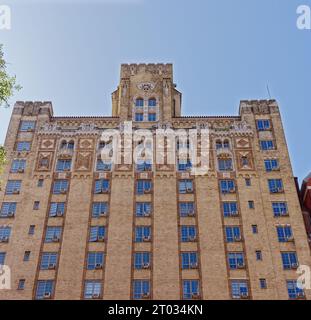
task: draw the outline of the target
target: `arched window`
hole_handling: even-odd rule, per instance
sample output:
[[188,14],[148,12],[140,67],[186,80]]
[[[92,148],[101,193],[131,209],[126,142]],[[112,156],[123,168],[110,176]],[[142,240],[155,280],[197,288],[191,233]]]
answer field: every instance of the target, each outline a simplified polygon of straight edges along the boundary
[[144,105],[144,100],[142,98],[138,98],[137,100],[136,98],[135,106],[138,107],[143,107]]
[[216,143],[216,148],[217,150],[222,148],[222,141],[221,140],[217,140]]
[[156,107],[157,103],[156,99],[154,98],[150,98],[148,101],[148,106],[151,107]]
[[224,140],[223,144],[223,148],[228,149],[230,148],[230,144],[228,140]]
[[70,141],[67,146],[67,147],[69,150],[73,150],[74,148],[74,141]]
[[62,141],[61,144],[61,149],[66,149],[67,147],[67,141]]
[[64,141],[61,142],[61,144],[60,148],[63,149],[73,150],[74,148],[74,141],[72,141],[68,142],[64,140]]

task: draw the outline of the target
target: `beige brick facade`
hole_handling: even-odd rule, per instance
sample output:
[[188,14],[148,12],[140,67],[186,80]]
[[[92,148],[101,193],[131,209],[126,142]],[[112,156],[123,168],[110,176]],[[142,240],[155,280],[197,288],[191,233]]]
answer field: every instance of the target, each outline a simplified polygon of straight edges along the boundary
[[[293,260],[289,269],[284,268],[281,253],[295,254],[300,265],[311,266],[310,252],[278,106],[276,100],[252,101],[241,101],[239,115],[230,117],[185,117],[181,115],[181,95],[174,84],[172,65],[134,65],[122,65],[119,87],[112,95],[112,117],[54,117],[51,102],[17,102],[14,107],[5,143],[8,161],[2,177],[4,187],[0,192],[1,217],[0,222],[0,256],[11,270],[11,290],[0,290],[0,299],[82,299],[86,298],[116,300],[137,298],[162,300],[185,299],[311,299],[311,293],[306,289],[303,295],[294,290],[289,297],[287,282],[298,278]],[[154,131],[162,126],[177,129],[210,128],[210,170],[204,175],[193,176],[189,171],[180,172],[176,166],[154,165],[151,172],[137,172],[135,165],[117,165],[107,171],[96,170],[98,148],[103,130],[121,128],[124,121],[133,121],[134,128],[147,128]],[[196,238],[182,242],[181,226],[196,227]],[[144,217],[135,215],[137,203],[151,203],[151,214]],[[95,263],[96,267],[88,267],[88,252],[103,253],[104,263]],[[150,227],[151,237],[146,237],[139,243],[135,237],[135,229],[140,226]],[[243,253],[244,262],[233,269],[228,260],[229,253]],[[278,238],[277,226],[286,226],[292,230],[292,236],[281,243]],[[142,195],[137,194],[137,180],[150,180],[153,187]],[[184,218],[179,211],[179,204],[188,202],[194,204],[194,213]],[[237,204],[237,215],[226,217],[223,211],[224,201]],[[150,261],[135,268],[134,253],[149,253]],[[98,217],[92,217],[93,203],[108,204],[108,210]],[[71,169],[62,173],[55,170],[58,159],[71,160]],[[95,226],[105,227],[105,236],[97,241],[89,241]],[[240,239],[237,235],[233,242],[227,241],[226,226],[240,228]],[[50,242],[46,241],[47,229],[60,226],[60,237]],[[101,178],[110,183],[107,191],[95,194],[95,182]],[[50,215],[51,203],[65,203],[65,214]],[[57,180],[67,180],[68,190],[53,194],[53,186]],[[179,182],[186,179],[192,180],[193,191],[179,193]],[[268,179],[282,179],[283,187],[276,192],[269,190]],[[288,212],[275,217],[272,202],[286,204]],[[56,264],[47,262],[47,267],[42,268],[42,256],[46,253],[57,254]],[[219,170],[219,159],[232,159],[233,170]],[[220,187],[221,180],[232,181],[234,190],[223,193]],[[26,160],[25,170],[12,171],[13,160]],[[180,254],[188,252],[195,257],[188,269]],[[20,192],[6,192],[9,185],[16,180],[21,182]],[[278,166],[270,172],[265,169],[265,160],[277,160]],[[275,149],[262,150],[261,141],[273,141]],[[258,130],[258,120],[268,120],[265,130]],[[30,150],[21,150],[20,142],[30,142]],[[74,144],[74,148],[61,149],[63,141]],[[36,124],[34,129],[25,130],[26,121]],[[219,140],[223,143],[229,142],[229,146],[216,147]],[[30,251],[29,261],[24,261],[25,251]],[[5,236],[5,226],[10,228],[9,236]],[[93,281],[86,291],[86,281]],[[135,104],[140,98],[143,102],[141,106]],[[30,225],[35,231],[29,234]],[[7,216],[13,210],[15,215]],[[34,209],[36,201],[39,208]],[[258,260],[260,252],[263,259]]]

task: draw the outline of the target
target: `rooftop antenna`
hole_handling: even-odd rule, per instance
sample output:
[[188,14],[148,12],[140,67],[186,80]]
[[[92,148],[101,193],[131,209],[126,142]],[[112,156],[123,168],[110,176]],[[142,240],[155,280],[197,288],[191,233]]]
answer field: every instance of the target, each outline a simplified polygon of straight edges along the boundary
[[267,86],[267,90],[270,101],[271,99],[271,95],[268,83]]

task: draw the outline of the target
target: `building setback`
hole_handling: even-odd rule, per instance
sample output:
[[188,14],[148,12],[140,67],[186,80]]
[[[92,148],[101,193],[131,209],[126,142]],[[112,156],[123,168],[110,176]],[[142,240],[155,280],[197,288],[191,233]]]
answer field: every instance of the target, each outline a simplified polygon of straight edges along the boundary
[[[112,117],[54,117],[51,102],[17,102],[14,107],[5,143],[8,161],[2,176],[3,187],[0,193],[0,262],[11,269],[11,290],[0,290],[0,299],[153,299],[157,300],[190,299],[311,299],[311,293],[296,288],[298,264],[311,266],[310,251],[278,106],[275,100],[241,101],[238,116],[210,116],[186,117],[181,114],[181,95],[173,81],[173,68],[171,64],[133,64],[121,66],[120,84],[112,96]],[[101,135],[104,129],[122,128],[123,121],[133,121],[133,127],[154,129],[161,127],[177,129],[209,128],[210,171],[203,175],[191,175],[191,163],[173,165],[144,163],[140,165],[111,165],[100,161]]]

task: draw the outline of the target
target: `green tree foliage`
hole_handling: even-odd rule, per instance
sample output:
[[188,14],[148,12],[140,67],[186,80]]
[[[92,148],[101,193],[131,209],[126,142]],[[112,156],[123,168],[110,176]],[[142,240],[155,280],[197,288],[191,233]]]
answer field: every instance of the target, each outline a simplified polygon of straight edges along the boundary
[[2,43],[1,45],[0,43],[0,106],[9,107],[9,99],[13,96],[15,92],[20,90],[21,86],[16,83],[16,76],[10,76],[7,71],[7,63],[4,58],[3,47]]

